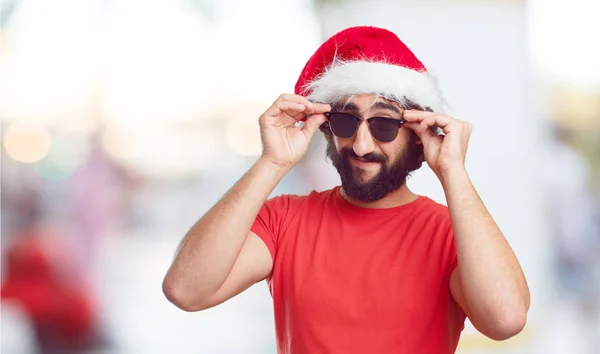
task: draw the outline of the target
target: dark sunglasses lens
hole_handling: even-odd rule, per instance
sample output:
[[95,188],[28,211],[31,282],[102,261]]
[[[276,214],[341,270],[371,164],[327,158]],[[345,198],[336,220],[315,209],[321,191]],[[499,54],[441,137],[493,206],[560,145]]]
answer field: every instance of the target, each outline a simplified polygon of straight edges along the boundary
[[401,125],[400,121],[392,118],[374,117],[369,120],[371,133],[375,139],[381,142],[389,142],[393,141],[397,137],[399,129]]
[[358,127],[359,121],[357,118],[350,114],[342,113],[330,113],[329,118],[330,126],[333,134],[340,138],[351,138],[355,134]]

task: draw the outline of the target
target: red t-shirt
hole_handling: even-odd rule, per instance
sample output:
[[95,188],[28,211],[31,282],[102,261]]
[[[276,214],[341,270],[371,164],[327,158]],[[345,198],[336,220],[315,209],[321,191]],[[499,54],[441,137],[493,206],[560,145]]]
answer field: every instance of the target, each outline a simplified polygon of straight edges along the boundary
[[260,211],[252,229],[268,246],[274,261],[273,271],[267,279],[273,299],[278,353],[346,353],[443,354],[455,352],[465,319],[465,314],[453,299],[449,289],[450,273],[458,265],[448,208],[422,196],[413,202],[395,208],[375,209],[360,208],[344,200],[336,188],[323,192],[313,192],[307,196],[282,195],[268,200]]

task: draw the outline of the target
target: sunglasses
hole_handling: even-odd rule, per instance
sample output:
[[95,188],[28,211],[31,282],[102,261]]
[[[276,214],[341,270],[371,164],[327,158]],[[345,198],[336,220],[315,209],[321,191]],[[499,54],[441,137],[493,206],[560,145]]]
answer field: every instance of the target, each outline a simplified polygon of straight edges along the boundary
[[341,112],[326,112],[325,115],[328,119],[330,128],[333,134],[338,137],[346,139],[354,137],[362,120],[367,121],[372,137],[379,142],[386,143],[391,142],[396,139],[399,129],[407,122],[403,119],[397,119],[386,117],[380,117],[362,118],[349,113]]

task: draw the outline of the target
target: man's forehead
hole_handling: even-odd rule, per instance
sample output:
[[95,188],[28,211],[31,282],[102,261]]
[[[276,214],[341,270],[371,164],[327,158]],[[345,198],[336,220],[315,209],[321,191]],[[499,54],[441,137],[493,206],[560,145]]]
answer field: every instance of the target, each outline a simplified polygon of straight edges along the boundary
[[380,95],[370,94],[363,94],[361,95],[349,95],[341,99],[333,104],[334,108],[335,107],[347,109],[362,110],[360,111],[367,110],[384,108],[388,106],[394,107],[401,111],[402,107],[398,102],[386,98]]

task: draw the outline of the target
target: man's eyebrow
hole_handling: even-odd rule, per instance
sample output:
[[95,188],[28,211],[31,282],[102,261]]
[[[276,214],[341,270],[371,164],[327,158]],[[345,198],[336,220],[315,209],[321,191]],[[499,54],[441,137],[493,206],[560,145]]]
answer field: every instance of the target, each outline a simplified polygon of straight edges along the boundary
[[[346,111],[355,113],[360,111],[358,106],[352,102],[342,103],[340,102],[333,105],[332,110],[335,111]],[[394,112],[400,114],[400,110],[393,104],[381,101],[377,101],[370,108],[370,110],[386,110]]]
[[344,104],[340,102],[341,103],[334,104],[332,108],[332,110],[337,111],[343,111],[358,112],[359,110],[358,106],[355,104],[351,102],[348,102]]
[[371,108],[372,109],[388,110],[399,114],[400,113],[401,113],[399,109],[394,105],[390,103],[379,101],[373,104]]

